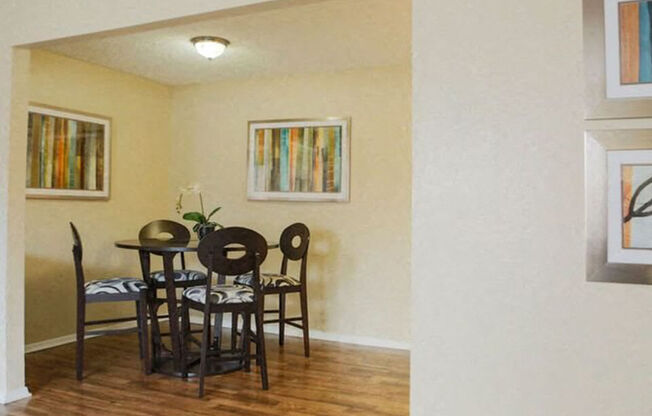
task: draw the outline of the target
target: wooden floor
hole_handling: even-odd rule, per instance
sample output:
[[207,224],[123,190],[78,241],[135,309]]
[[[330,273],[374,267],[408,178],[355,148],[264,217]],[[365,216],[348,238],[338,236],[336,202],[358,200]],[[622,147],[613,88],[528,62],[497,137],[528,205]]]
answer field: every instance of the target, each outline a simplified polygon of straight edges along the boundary
[[[305,359],[302,354],[302,344],[299,338],[286,337],[286,346],[279,348],[277,338],[271,334],[267,336],[270,391],[261,390],[259,373],[255,369],[250,373],[238,372],[225,375],[208,377],[206,394],[203,399],[197,399],[197,384],[195,380],[186,381],[156,374],[145,376],[139,370],[137,341],[134,335],[95,338],[87,341],[86,379],[80,383],[74,377],[74,343],[26,355],[27,383],[33,397],[0,407],[0,414],[15,415],[227,415],[408,415],[409,387],[409,352],[365,347],[313,340],[311,344],[311,358]],[[124,359],[125,354],[135,359]]]

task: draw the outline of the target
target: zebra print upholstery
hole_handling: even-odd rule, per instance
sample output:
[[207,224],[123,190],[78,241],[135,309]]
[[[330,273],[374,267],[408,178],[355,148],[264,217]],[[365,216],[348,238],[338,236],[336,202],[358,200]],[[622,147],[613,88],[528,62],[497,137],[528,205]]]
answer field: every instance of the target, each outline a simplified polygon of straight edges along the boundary
[[[253,291],[250,287],[239,285],[216,285],[211,288],[210,295],[210,300],[212,304],[224,304],[247,303],[252,303],[254,300],[254,295]],[[183,296],[195,302],[201,303],[205,303],[206,295],[206,287],[193,287],[185,290],[184,289]]]
[[101,280],[94,280],[84,283],[85,294],[89,295],[102,294],[118,294],[137,293],[143,290],[147,290],[147,285],[143,280],[134,278],[124,277],[126,278],[113,278]]
[[[200,281],[206,279],[206,274],[200,271],[186,269],[180,270],[174,270],[174,282]],[[153,280],[158,283],[165,283],[165,278],[164,271],[160,270],[151,273],[150,275]]]
[[[267,288],[276,288],[286,286],[300,286],[300,282],[296,279],[290,276],[276,273],[261,273],[260,279],[262,287]],[[252,284],[253,275],[250,273],[242,275],[235,278],[234,283],[249,286],[253,285]]]

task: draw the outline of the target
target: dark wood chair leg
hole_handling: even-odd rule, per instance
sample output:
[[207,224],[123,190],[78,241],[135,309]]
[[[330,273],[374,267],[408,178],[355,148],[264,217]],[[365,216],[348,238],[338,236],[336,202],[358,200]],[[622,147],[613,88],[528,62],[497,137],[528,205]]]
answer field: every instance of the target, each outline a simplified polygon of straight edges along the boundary
[[183,377],[186,378],[188,377],[187,359],[188,355],[188,349],[189,337],[191,336],[190,327],[189,306],[187,301],[185,297],[182,300],[181,310],[182,318],[182,323],[181,330],[182,328],[181,341],[181,369]]
[[161,353],[161,332],[158,317],[158,310],[161,305],[155,301],[156,293],[156,289],[152,289],[153,295],[151,294],[148,300],[148,304],[150,313],[151,327],[151,341],[152,355],[154,362],[160,357]]
[[76,346],[76,378],[81,381],[83,378],[84,356],[84,348],[85,326],[85,302],[83,298],[78,299],[77,312]]
[[237,345],[237,330],[238,318],[239,314],[235,312],[232,313],[231,326],[231,350],[235,350]]
[[250,320],[251,314],[248,310],[247,312],[243,313],[243,325],[241,333],[241,340],[242,348],[244,356],[244,372],[250,372],[251,366],[251,352],[250,327],[251,323]]
[[285,319],[285,315],[286,295],[284,292],[280,292],[279,295],[279,345],[282,346],[284,345],[284,341]]
[[265,346],[264,332],[263,325],[264,315],[262,305],[260,305],[255,315],[256,327],[257,348],[256,353],[256,358],[260,365],[262,384],[263,390],[269,390],[268,381],[267,368]]
[[142,322],[140,318],[141,310],[141,303],[140,301],[136,301],[136,307],[137,325],[139,337],[139,356],[142,362],[144,355],[142,340]]
[[[188,309],[187,316],[182,315],[182,340],[187,339],[190,337],[191,333],[191,325],[189,311],[190,310],[186,300],[185,302],[186,306],[187,311]],[[182,298],[182,309],[183,307],[184,301]]]
[[[259,332],[258,326],[258,322],[256,319],[255,323],[256,329],[256,333],[254,339],[256,347],[256,361],[255,359],[256,366],[260,366],[261,364],[259,357],[258,351],[260,350],[260,341],[258,336]],[[265,297],[262,293],[259,300],[260,305],[259,305],[261,317],[261,322],[265,321],[264,320]],[[257,317],[258,312],[255,312]]]
[[208,314],[204,314],[203,320],[202,343],[201,341],[200,360],[199,383],[199,389],[198,396],[201,398],[204,394],[204,381],[207,368],[207,353],[210,346],[209,344],[210,340],[210,313],[206,313]]
[[304,353],[305,357],[310,357],[309,332],[308,307],[307,300],[307,292],[304,284],[300,293],[300,297],[302,320],[303,333]]
[[[223,313],[215,313],[213,317],[212,336],[212,341],[214,350],[219,352],[221,350],[222,340],[222,327]],[[211,329],[209,326],[209,339],[211,339]]]
[[140,299],[137,303],[138,307],[138,321],[140,340],[140,344],[141,356],[143,364],[144,372],[147,375],[151,374],[152,368],[149,346],[147,304],[147,292],[142,290]]

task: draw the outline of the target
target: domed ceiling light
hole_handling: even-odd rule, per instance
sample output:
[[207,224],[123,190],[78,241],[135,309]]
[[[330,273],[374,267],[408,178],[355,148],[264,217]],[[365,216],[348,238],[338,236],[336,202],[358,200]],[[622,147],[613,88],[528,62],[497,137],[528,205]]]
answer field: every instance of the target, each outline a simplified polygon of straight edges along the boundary
[[210,60],[214,59],[224,53],[225,50],[230,43],[228,40],[219,37],[211,36],[199,36],[191,39],[190,40],[199,54]]

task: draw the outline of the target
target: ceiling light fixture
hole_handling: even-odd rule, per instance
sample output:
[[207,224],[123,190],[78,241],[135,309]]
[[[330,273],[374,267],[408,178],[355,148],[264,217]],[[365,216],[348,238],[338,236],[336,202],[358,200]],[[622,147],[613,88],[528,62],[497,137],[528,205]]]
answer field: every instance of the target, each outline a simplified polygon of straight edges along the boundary
[[210,60],[214,59],[222,54],[230,43],[228,40],[219,37],[211,36],[200,36],[189,39],[199,54]]

